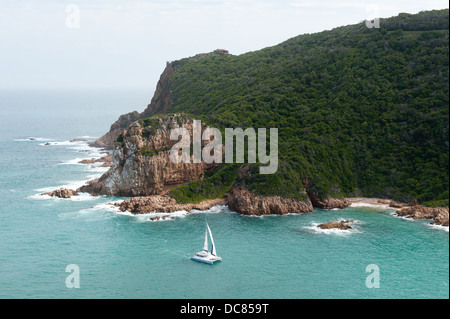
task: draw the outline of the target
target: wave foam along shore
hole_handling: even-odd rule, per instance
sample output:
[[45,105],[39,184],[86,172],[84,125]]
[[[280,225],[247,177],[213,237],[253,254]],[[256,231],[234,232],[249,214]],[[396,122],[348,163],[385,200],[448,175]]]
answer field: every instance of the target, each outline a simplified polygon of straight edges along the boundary
[[194,214],[204,214],[230,212],[227,205],[218,205],[214,206],[209,209],[205,210],[199,210],[195,209],[189,210],[179,210],[172,212],[160,212],[156,211],[145,213],[135,214],[129,211],[121,211],[119,205],[125,201],[123,200],[114,203],[102,204],[97,205],[96,207],[114,212],[120,215],[132,217],[139,221],[144,222],[149,222],[162,221],[173,220],[177,218],[183,218],[189,215]]
[[18,139],[14,139],[15,142],[28,142],[33,141],[44,142],[48,142],[54,140],[49,138],[35,137],[27,137],[29,138]]
[[362,202],[358,203],[353,203],[349,206],[352,207],[363,207],[363,208],[386,209],[397,210],[398,208],[389,207],[389,205],[383,204],[378,204],[365,203]]
[[448,232],[449,232],[449,227],[441,225],[437,225],[428,223],[427,226],[433,229],[439,230],[442,231],[442,230]]
[[54,196],[55,197],[49,196],[51,195],[44,194],[38,193],[40,194],[36,194],[28,196],[27,198],[35,200],[46,200],[75,201],[75,202],[90,201],[96,200],[97,198],[87,193],[78,193],[78,195],[77,196],[73,196],[69,198],[62,198]]
[[382,209],[397,210],[400,208],[393,207],[389,204],[393,201],[386,199],[375,198],[361,197],[355,197],[353,198],[345,198],[351,203],[349,207],[363,207],[367,208]]
[[50,146],[67,146],[67,149],[77,151],[80,153],[85,153],[84,157],[72,159],[59,164],[60,165],[76,165],[82,163],[78,163],[83,160],[92,158],[97,159],[101,158],[105,153],[106,151],[102,149],[96,147],[90,146],[88,141],[77,141],[71,140],[73,141],[62,141],[42,143],[38,145],[47,147]]
[[[84,153],[85,157],[77,157],[58,164],[56,165],[77,165],[87,167],[83,170],[91,173],[82,180],[72,181],[67,181],[62,185],[42,188],[34,190],[40,193],[38,194],[31,195],[27,198],[38,200],[49,199],[61,199],[55,196],[51,196],[41,193],[51,192],[58,189],[62,189],[62,188],[75,190],[85,185],[90,180],[98,178],[110,168],[101,166],[105,163],[88,163],[90,164],[81,163],[81,161],[88,159],[100,159],[105,156],[105,151],[96,147],[93,147],[89,145],[87,140],[75,139],[70,141],[61,141],[42,143],[38,145],[47,147],[50,146],[65,146],[69,149],[78,151],[78,153]],[[80,192],[77,196],[73,196],[65,199],[73,201],[86,201],[95,199],[96,198],[87,193]],[[29,138],[27,139],[18,139],[18,141],[43,141],[52,140],[54,139],[34,138]]]
[[[343,236],[347,236],[354,233],[360,233],[362,232],[354,227],[350,229],[340,229],[336,228],[324,229],[318,227],[321,223],[312,222],[310,226],[305,226],[302,228],[310,231],[310,232],[318,234],[334,235]],[[362,222],[358,221],[353,221],[353,222],[349,224],[362,224]]]

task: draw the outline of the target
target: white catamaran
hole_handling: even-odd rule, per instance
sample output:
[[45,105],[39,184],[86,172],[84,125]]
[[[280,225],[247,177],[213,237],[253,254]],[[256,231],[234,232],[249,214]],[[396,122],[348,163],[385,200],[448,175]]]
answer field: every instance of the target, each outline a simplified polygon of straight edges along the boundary
[[[205,238],[203,250],[195,254],[191,259],[195,261],[202,262],[210,264],[212,264],[215,262],[220,261],[223,259],[221,257],[217,256],[217,253],[212,234],[208,224],[206,223],[207,228],[205,232]],[[211,240],[211,251],[208,251],[208,232]]]

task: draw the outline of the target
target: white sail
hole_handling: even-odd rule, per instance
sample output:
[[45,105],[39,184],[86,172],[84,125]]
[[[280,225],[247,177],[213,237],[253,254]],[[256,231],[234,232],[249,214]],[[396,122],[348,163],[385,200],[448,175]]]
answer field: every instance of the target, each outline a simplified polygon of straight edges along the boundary
[[204,243],[203,250],[207,251],[208,249],[208,239],[207,230],[205,230],[205,239]]
[[211,250],[211,254],[215,256],[217,256],[216,248],[214,242],[212,234],[208,224],[207,223],[207,228],[210,236],[212,245]]

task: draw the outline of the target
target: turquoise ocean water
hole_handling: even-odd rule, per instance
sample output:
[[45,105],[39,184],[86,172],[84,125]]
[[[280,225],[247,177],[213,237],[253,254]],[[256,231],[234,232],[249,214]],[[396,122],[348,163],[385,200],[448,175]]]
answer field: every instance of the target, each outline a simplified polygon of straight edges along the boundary
[[[136,216],[119,213],[106,204],[120,198],[94,197],[85,195],[67,200],[42,197],[40,193],[64,186],[76,187],[104,172],[101,168],[77,164],[80,159],[101,156],[99,149],[89,148],[85,142],[69,142],[74,138],[93,140],[106,132],[119,115],[134,110],[142,111],[150,100],[152,91],[21,92],[0,92],[0,298],[337,298],[449,298],[449,229],[428,226],[428,221],[411,221],[396,217],[388,209],[356,207],[341,210],[317,210],[312,214],[260,217],[247,217],[231,212],[224,206],[208,212],[176,213],[174,219],[154,222],[148,220],[155,214]],[[202,249],[206,220],[210,225],[222,262],[211,266],[191,261],[190,256]],[[355,220],[353,231],[318,231],[316,224],[339,219]],[[80,288],[66,288],[66,266],[76,264],[80,271]],[[369,289],[366,285],[366,267],[372,264],[378,265],[380,287]]]

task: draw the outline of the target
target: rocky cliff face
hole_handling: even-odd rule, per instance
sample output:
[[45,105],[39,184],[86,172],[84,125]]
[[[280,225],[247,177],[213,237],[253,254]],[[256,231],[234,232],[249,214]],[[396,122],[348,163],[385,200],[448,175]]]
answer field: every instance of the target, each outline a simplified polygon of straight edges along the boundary
[[156,114],[160,114],[165,112],[168,108],[172,102],[171,97],[171,93],[169,85],[169,78],[171,74],[175,71],[176,67],[173,63],[167,62],[165,69],[161,75],[159,80],[153,97],[151,102],[141,115],[141,118],[149,117]]
[[[159,195],[174,187],[193,181],[202,179],[204,172],[214,167],[214,163],[208,164],[204,162],[198,163],[174,163],[170,157],[170,148],[179,141],[170,140],[170,131],[175,128],[184,127],[189,131],[192,140],[193,122],[191,118],[181,115],[170,115],[153,118],[149,121],[141,120],[132,124],[127,130],[123,131],[119,139],[115,144],[113,155],[113,164],[110,170],[103,175],[98,181],[94,181],[78,190],[97,195],[108,195],[132,197],[137,196]],[[207,127],[203,124],[202,131]]]
[[281,215],[291,213],[308,213],[313,211],[313,207],[311,201],[308,199],[304,201],[300,201],[292,199],[284,198],[277,196],[264,197],[260,196],[256,196],[249,192],[248,190],[235,188],[230,193],[227,201],[230,210],[247,215],[263,215],[274,214]]

